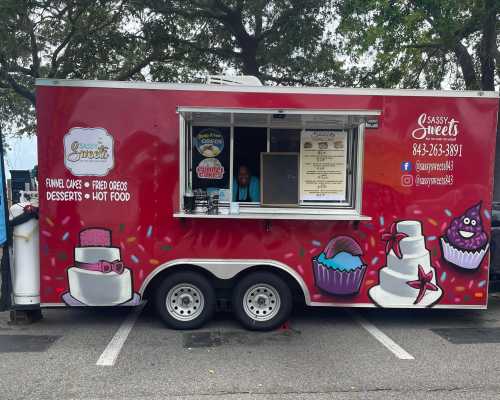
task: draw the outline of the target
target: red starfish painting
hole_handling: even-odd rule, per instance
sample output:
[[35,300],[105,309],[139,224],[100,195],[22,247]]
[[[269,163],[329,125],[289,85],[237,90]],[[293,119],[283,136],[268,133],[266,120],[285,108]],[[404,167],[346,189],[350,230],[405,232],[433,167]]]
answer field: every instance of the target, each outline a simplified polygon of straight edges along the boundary
[[438,287],[431,282],[433,277],[433,273],[432,269],[429,273],[425,273],[423,268],[419,263],[418,268],[418,279],[413,281],[408,281],[407,284],[413,288],[419,289],[418,296],[413,304],[417,304],[421,301],[425,294],[427,290],[436,291],[438,290]]
[[399,244],[400,240],[408,236],[405,233],[397,232],[396,223],[392,223],[391,227],[389,232],[386,232],[381,235],[381,239],[386,242],[385,252],[388,254],[391,249],[393,250],[397,257],[401,259],[402,255]]

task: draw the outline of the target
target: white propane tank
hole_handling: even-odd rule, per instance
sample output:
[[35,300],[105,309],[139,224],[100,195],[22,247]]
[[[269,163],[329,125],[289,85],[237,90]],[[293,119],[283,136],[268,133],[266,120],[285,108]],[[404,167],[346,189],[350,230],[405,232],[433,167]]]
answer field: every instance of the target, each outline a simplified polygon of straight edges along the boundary
[[[39,226],[38,219],[33,218],[28,221],[19,225],[13,227],[13,251],[11,267],[13,300],[13,305],[20,305],[24,306],[33,305],[38,305],[40,302],[40,279],[39,256]],[[37,206],[39,205],[28,202],[22,202],[12,206],[9,211],[10,220],[23,214],[26,206]]]

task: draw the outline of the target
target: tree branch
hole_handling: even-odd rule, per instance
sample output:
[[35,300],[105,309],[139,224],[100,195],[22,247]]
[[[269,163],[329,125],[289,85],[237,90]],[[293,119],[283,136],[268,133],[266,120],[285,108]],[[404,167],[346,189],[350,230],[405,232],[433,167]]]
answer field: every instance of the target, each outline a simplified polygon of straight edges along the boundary
[[28,32],[30,39],[30,43],[33,65],[32,63],[31,70],[32,71],[31,75],[36,78],[39,77],[40,71],[40,59],[38,53],[39,51],[36,36],[34,29],[34,25],[28,15],[25,15],[26,20]]
[[156,56],[156,52],[153,52],[148,56],[134,65],[129,67],[129,68],[124,69],[115,76],[114,80],[116,80],[121,81],[130,79],[133,76],[139,72],[145,67],[155,60]]
[[55,77],[60,64],[59,54],[65,49],[77,31],[78,21],[81,16],[85,12],[86,8],[82,7],[77,14],[73,18],[72,14],[72,10],[68,5],[61,10],[58,14],[60,18],[67,12],[68,14],[68,19],[71,25],[70,31],[64,38],[54,51],[51,58],[51,63],[50,70],[47,77],[51,78]]
[[17,72],[22,73],[29,76],[33,76],[32,74],[32,70],[19,65],[20,64],[13,63],[9,63],[4,55],[0,53],[0,65],[2,64],[4,65],[4,69],[8,71],[9,72]]
[[31,102],[35,106],[36,102],[35,94],[26,87],[20,84],[6,72],[4,70],[0,69],[0,76],[4,78],[5,80],[10,86],[14,91]]
[[462,71],[467,90],[479,90],[479,85],[476,73],[474,67],[472,56],[468,52],[467,48],[461,43],[457,42],[453,49],[459,65]]

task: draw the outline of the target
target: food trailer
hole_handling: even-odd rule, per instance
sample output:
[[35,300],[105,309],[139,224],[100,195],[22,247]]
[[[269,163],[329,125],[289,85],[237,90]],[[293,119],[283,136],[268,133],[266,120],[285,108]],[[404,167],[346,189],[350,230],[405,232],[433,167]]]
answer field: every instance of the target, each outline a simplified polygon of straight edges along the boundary
[[174,84],[64,80],[37,80],[37,108],[39,171],[39,294],[23,304],[43,307],[134,306],[149,298],[167,325],[181,330],[201,327],[213,314],[219,299],[230,299],[234,314],[245,327],[258,330],[273,329],[287,320],[296,299],[310,306],[406,308],[454,308],[483,309],[487,307],[491,213],[498,96],[494,92],[284,87],[249,85]]

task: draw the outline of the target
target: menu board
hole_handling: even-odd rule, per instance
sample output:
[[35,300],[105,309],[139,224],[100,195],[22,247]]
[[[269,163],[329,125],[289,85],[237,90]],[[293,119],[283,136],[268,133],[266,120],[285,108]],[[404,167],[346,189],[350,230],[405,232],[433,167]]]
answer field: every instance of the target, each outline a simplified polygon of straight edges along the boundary
[[346,173],[347,151],[347,131],[303,130],[301,133],[301,147],[300,154],[301,188],[300,201],[342,201],[346,200]]
[[299,172],[299,154],[291,152],[274,152],[270,153],[261,153],[261,206],[298,206],[299,200],[299,187],[298,182]]

